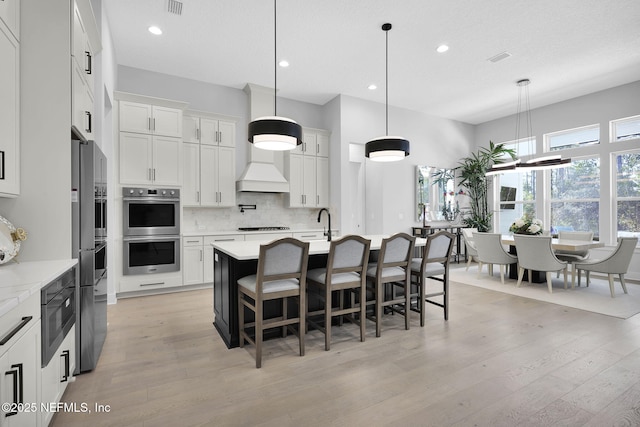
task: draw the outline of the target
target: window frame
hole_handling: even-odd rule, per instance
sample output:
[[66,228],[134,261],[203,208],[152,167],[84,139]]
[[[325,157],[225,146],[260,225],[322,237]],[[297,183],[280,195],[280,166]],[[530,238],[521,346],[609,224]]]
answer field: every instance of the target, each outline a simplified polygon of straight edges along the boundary
[[[618,172],[617,167],[617,157],[626,154],[636,154],[640,155],[640,148],[636,149],[615,151],[610,153],[610,175],[612,192],[611,214],[610,232],[613,240],[615,241],[619,237],[618,232],[618,201],[636,201],[640,202],[640,194],[637,196],[628,196],[618,197],[618,181],[617,176]],[[620,140],[624,142],[629,140]],[[640,242],[639,240],[638,246],[640,246]]]
[[[543,152],[547,153],[560,152],[573,149],[592,146],[597,146],[601,144],[600,130],[601,127],[599,123],[592,124],[553,132],[543,134]],[[560,147],[555,149],[551,148],[551,138],[561,135],[567,135],[581,131],[587,130],[592,129],[597,130],[598,138],[598,142],[592,142],[580,143],[573,145]]]
[[[617,139],[616,132],[617,134],[617,125],[625,123],[638,121],[636,122],[640,123],[640,115],[636,115],[627,117],[613,120],[609,121],[609,143],[617,143],[626,141],[630,141],[640,139],[640,135],[636,137],[621,139]],[[617,155],[620,153],[611,153]]]

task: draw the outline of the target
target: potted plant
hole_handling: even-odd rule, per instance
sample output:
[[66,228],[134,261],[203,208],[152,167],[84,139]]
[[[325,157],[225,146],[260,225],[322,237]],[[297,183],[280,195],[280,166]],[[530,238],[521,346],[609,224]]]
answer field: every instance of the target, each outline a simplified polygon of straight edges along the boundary
[[470,211],[463,219],[463,224],[468,227],[476,228],[482,232],[490,231],[491,225],[492,212],[489,211],[487,198],[489,182],[485,172],[494,164],[503,163],[507,156],[515,160],[516,156],[515,150],[506,148],[503,144],[495,144],[490,140],[488,148],[483,147],[476,153],[472,153],[471,156],[461,159],[460,165],[454,169],[460,178],[459,184],[467,189],[467,194],[470,200]]

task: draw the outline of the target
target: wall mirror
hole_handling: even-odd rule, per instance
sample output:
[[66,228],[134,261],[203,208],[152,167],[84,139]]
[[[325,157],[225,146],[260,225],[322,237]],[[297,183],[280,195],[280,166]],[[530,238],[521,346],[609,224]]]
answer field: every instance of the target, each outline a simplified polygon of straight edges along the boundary
[[454,170],[450,169],[431,166],[418,165],[416,168],[416,221],[421,222],[424,224],[429,221],[454,221],[457,217],[455,198],[455,177]]

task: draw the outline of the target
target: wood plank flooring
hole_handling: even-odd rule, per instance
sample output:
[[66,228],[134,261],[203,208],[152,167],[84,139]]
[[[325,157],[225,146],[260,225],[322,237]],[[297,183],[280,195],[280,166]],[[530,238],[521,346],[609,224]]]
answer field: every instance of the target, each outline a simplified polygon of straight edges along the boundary
[[[213,328],[212,291],[205,290],[119,300],[117,304],[108,307],[109,333],[96,371],[78,376],[62,398],[66,402],[109,405],[109,412],[73,413],[60,411],[54,418],[52,426],[401,426],[640,426],[640,315],[623,320],[459,284],[451,284],[450,320],[445,322],[440,308],[428,306],[427,325],[421,329],[417,312],[412,314],[411,330],[405,331],[402,316],[386,316],[381,337],[376,339],[374,323],[368,323],[366,342],[360,343],[356,325],[334,327],[331,351],[325,352],[323,335],[313,330],[307,336],[306,356],[298,355],[296,337],[266,341],[262,369],[255,369],[252,346],[228,350]],[[640,292],[640,286],[631,285],[630,292]]]

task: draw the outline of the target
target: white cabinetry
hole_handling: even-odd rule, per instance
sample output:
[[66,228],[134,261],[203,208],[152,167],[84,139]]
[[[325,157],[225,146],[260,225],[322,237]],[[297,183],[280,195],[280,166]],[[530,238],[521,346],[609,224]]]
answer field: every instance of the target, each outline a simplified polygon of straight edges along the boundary
[[[69,331],[60,346],[57,352],[55,353],[46,367],[42,368],[41,375],[42,375],[41,396],[40,401],[46,404],[61,401],[62,396],[73,375],[76,363],[75,356],[75,324]],[[40,411],[42,415],[42,425],[47,426],[50,422],[54,412]]]
[[20,191],[20,139],[19,135],[20,119],[19,115],[20,107],[20,55],[19,32],[19,0],[0,0],[0,196],[7,196],[11,197],[19,195]]
[[178,287],[182,285],[183,279],[182,272],[174,272],[170,273],[166,273],[143,275],[124,276],[120,278],[119,285],[119,292],[124,293],[132,293],[129,295],[148,294],[150,290],[158,293],[166,289]]
[[329,139],[327,131],[315,130],[303,130],[303,144],[285,155],[285,178],[290,182],[290,191],[287,196],[289,207],[327,207],[329,203],[329,168],[328,155]]
[[157,136],[124,132],[120,132],[120,183],[125,184],[131,184],[140,185],[149,184],[161,186],[175,186],[180,185],[181,157],[182,156],[180,138]]
[[203,283],[204,250],[203,245],[203,237],[185,237],[183,241],[183,263],[182,267],[183,273],[183,281],[184,285],[190,285]]
[[174,108],[127,101],[120,101],[119,126],[119,131],[138,133],[175,137],[182,138],[182,110]]
[[100,49],[99,40],[96,36],[92,37],[92,33],[97,35],[97,25],[90,4],[86,2],[73,2],[73,22],[71,43],[72,67],[72,127],[78,135],[88,140],[93,139],[94,117],[94,80],[95,76],[93,60],[95,51]]
[[230,207],[235,205],[236,201],[235,176],[235,123],[233,122],[192,115],[185,115],[183,123],[183,148],[184,152],[182,204],[188,206]]
[[39,407],[34,408],[30,405],[39,405],[38,384],[38,377],[40,369],[41,340],[40,311],[40,293],[35,293],[8,313],[0,317],[0,402],[11,404],[24,404],[35,410],[7,411],[4,405],[0,413],[0,426],[35,426],[39,424]]

